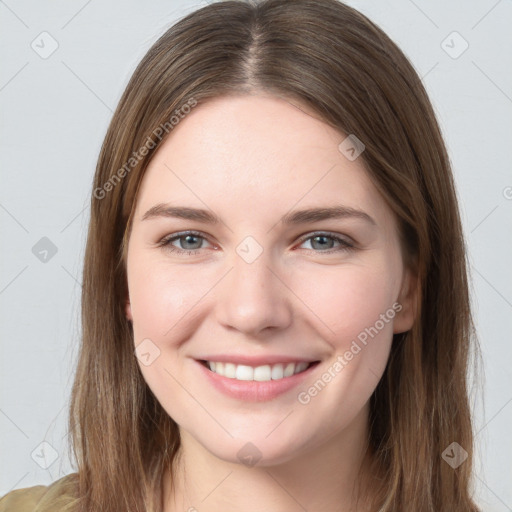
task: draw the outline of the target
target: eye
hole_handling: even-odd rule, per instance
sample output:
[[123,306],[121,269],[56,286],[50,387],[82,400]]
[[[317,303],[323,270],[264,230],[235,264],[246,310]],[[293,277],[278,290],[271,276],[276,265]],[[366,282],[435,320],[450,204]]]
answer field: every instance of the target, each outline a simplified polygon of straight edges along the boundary
[[308,250],[312,250],[316,252],[331,253],[354,249],[354,245],[346,239],[331,233],[320,232],[311,234],[301,239],[300,245],[308,242],[311,248],[305,248]]
[[[159,247],[164,247],[168,250],[174,253],[192,255],[204,248],[203,243],[209,241],[201,233],[194,231],[187,231],[170,235],[163,238],[158,244]],[[300,246],[308,242],[310,246],[305,249],[326,254],[350,250],[355,248],[353,244],[346,239],[331,233],[319,232],[303,237],[300,241]]]
[[[158,243],[158,246],[164,247],[172,252],[175,252],[181,254],[186,254],[190,255],[202,248],[202,243],[208,240],[198,232],[192,231],[188,231],[171,235],[164,238]],[[177,247],[173,242],[177,242],[181,247]]]

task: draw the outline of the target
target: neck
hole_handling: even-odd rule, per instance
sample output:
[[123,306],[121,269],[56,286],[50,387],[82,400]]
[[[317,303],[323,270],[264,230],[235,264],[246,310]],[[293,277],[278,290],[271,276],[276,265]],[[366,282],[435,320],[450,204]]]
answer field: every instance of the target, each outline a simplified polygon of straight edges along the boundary
[[212,454],[185,431],[181,430],[181,446],[174,465],[173,476],[168,472],[164,478],[163,492],[164,500],[164,512],[224,511],[229,512],[252,511],[250,512],[321,510],[325,512],[352,512],[356,510],[357,485],[367,486],[370,478],[365,473],[370,462],[366,453],[367,429],[367,410],[366,406],[359,416],[346,428],[313,448],[303,451],[299,456],[278,465],[255,466],[251,467],[220,459]]

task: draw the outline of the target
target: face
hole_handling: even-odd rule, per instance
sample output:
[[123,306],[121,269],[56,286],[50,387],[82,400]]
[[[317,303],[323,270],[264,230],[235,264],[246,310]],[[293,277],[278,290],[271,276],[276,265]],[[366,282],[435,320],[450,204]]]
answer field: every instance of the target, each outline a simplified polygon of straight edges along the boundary
[[132,324],[139,365],[145,380],[163,407],[179,426],[181,432],[224,461],[243,462],[248,455],[259,459],[259,465],[280,463],[300,455],[366,421],[368,401],[385,368],[394,334],[412,328],[411,276],[403,265],[396,219],[368,177],[362,160],[338,148],[347,136],[323,123],[301,106],[270,96],[219,97],[193,109],[173,130],[151,162],[141,184],[127,251],[128,296],[125,313]]

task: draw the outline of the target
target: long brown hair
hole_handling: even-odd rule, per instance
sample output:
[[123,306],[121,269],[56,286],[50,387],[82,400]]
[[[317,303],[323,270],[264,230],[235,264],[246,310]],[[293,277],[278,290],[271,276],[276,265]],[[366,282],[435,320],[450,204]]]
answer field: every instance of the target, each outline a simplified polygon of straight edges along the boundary
[[[150,160],[168,134],[189,110],[215,96],[266,92],[305,105],[341,133],[354,134],[367,146],[362,156],[371,178],[397,217],[407,264],[415,269],[419,284],[417,319],[411,331],[395,336],[387,368],[371,399],[369,444],[374,472],[384,476],[372,490],[372,511],[465,512],[478,510],[471,498],[473,438],[466,378],[474,338],[468,294],[465,248],[450,163],[434,112],[417,72],[397,46],[368,18],[336,0],[264,0],[260,2],[219,1],[187,15],[161,36],[137,67],[121,99],[104,140],[95,175],[83,276],[82,313],[83,336],[72,396],[69,427],[78,467],[76,510],[92,512],[161,511],[161,480],[166,468],[171,468],[180,445],[179,430],[145,384],[134,355],[133,332],[123,310],[127,295],[126,250],[138,188]],[[455,469],[442,458],[445,450],[455,441],[468,453],[468,459]]]

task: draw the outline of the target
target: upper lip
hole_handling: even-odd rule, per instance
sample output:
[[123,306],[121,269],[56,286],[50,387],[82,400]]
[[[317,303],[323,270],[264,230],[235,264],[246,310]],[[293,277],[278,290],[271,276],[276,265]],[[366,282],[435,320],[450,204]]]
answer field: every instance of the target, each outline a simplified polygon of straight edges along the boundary
[[197,358],[198,361],[223,362],[232,363],[236,365],[244,365],[256,367],[266,365],[271,365],[281,363],[298,363],[303,362],[310,363],[318,361],[318,359],[293,356],[279,355],[261,355],[257,356],[226,354],[218,354],[214,355],[209,355]]

